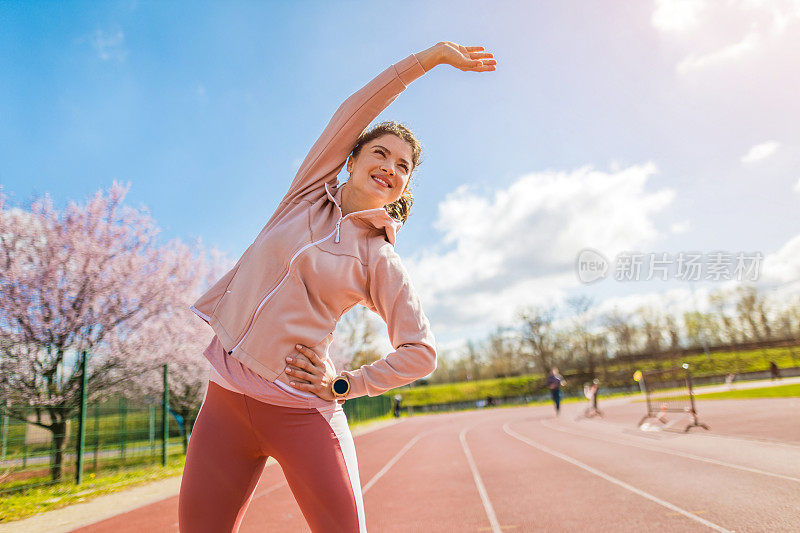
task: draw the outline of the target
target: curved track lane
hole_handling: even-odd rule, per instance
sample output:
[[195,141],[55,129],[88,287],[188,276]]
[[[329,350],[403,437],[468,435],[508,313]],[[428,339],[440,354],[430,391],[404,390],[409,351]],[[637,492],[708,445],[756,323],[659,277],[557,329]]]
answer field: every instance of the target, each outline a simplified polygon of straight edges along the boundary
[[[635,429],[642,405],[608,402],[606,419],[577,420],[580,405],[566,405],[560,418],[553,417],[551,407],[519,407],[413,417],[355,438],[369,531],[375,532],[500,531],[583,531],[589,529],[621,531],[800,531],[800,449],[793,425],[779,409],[795,405],[791,402],[749,404],[714,402],[712,408],[700,407],[714,432],[648,433]],[[240,530],[244,533],[266,531],[309,531],[277,464],[266,467]],[[177,497],[172,497],[78,530],[90,532],[177,532]],[[738,428],[733,422],[743,409],[746,413]],[[751,428],[746,420],[758,418]]]

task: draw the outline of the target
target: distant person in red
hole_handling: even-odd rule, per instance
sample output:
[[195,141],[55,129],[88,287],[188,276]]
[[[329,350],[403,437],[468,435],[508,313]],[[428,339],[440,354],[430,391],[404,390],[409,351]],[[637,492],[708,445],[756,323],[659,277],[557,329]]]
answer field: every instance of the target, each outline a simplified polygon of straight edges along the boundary
[[771,380],[779,379],[781,378],[780,371],[778,366],[774,361],[770,361],[770,368]]
[[561,375],[560,375],[557,367],[553,367],[547,376],[545,384],[550,391],[552,399],[554,403],[557,417],[560,411],[561,391],[561,387],[567,383]]

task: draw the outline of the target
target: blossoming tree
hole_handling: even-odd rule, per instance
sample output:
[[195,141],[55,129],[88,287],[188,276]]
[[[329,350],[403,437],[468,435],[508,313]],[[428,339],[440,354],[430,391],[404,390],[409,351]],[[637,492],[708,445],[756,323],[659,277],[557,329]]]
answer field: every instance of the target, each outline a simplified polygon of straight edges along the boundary
[[[165,362],[174,362],[171,374],[174,406],[196,402],[202,393],[207,369],[197,351],[202,349],[203,340],[190,318],[187,305],[208,278],[217,275],[206,265],[205,254],[179,241],[159,242],[157,227],[145,208],[135,209],[122,204],[128,188],[115,182],[107,191],[99,191],[83,204],[72,202],[60,211],[47,196],[32,201],[27,209],[9,207],[0,190],[0,396],[9,415],[38,425],[52,432],[55,451],[51,472],[53,480],[60,480],[67,435],[67,421],[78,410],[80,389],[79,353],[86,351],[89,401],[98,402],[122,390],[146,389],[160,378],[151,371]],[[27,419],[32,408],[36,420]]]

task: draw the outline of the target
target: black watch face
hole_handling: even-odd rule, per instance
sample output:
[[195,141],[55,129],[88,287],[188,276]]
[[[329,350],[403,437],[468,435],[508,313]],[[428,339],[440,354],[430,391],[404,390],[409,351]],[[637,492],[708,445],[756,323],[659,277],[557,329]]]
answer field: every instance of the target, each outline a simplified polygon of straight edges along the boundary
[[335,393],[340,394],[344,394],[348,391],[349,387],[348,382],[344,379],[336,379],[333,383],[333,389]]

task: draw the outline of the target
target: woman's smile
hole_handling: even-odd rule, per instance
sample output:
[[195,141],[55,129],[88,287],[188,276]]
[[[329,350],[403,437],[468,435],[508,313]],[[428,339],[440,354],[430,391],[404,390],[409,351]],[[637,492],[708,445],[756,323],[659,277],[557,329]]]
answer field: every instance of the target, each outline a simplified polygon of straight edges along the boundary
[[372,174],[371,177],[373,180],[381,186],[385,188],[392,188],[391,181],[390,183],[389,179],[384,177],[377,174]]

